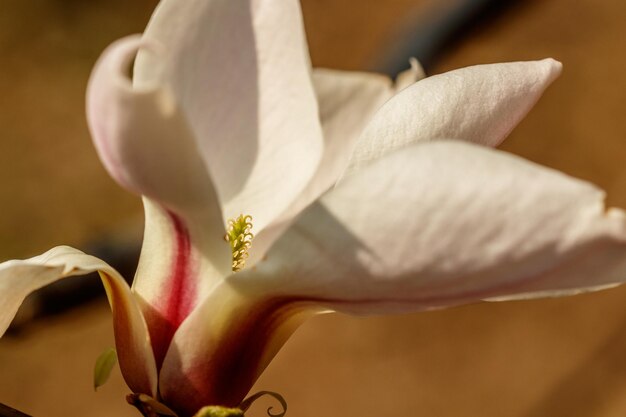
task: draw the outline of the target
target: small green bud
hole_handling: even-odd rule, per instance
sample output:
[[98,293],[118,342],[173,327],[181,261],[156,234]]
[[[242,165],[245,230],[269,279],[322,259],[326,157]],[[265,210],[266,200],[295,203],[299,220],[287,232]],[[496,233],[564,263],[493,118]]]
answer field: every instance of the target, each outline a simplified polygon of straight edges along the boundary
[[97,358],[94,369],[94,390],[103,385],[107,381],[114,366],[117,362],[117,357],[115,348],[110,348],[105,351]]

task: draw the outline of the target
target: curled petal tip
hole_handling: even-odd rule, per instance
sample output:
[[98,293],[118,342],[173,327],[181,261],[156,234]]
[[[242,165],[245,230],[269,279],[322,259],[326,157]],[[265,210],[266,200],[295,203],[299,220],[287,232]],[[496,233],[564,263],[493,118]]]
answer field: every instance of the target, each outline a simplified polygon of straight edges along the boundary
[[91,104],[92,92],[98,92],[98,86],[103,82],[102,77],[106,77],[115,81],[118,87],[123,87],[129,90],[133,90],[133,81],[131,75],[132,66],[138,52],[143,49],[148,50],[157,54],[162,54],[162,47],[157,41],[143,39],[140,34],[133,34],[116,41],[106,48],[97,62],[90,78],[87,93],[87,105]]
[[549,82],[553,81],[561,75],[563,67],[563,64],[559,61],[555,59],[551,58],[547,58],[539,62],[546,64],[547,69],[550,75]]

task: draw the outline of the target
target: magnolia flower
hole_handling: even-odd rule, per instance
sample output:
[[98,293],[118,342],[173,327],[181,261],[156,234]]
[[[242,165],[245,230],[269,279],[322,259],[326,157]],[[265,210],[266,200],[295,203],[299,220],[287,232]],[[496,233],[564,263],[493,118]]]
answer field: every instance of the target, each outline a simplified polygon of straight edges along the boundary
[[[376,314],[418,311],[486,300],[569,294],[609,286],[626,278],[625,212],[603,207],[604,194],[594,186],[489,147],[497,146],[536,102],[546,87],[560,74],[561,65],[553,60],[475,66],[423,79],[417,63],[394,82],[380,75],[311,69],[298,0],[162,0],[143,35],[119,39],[104,52],[93,72],[87,92],[88,120],[96,148],[110,175],[124,188],[143,197],[146,219],[143,249],[132,289],[107,263],[68,247],[59,247],[31,259],[0,263],[0,334],[4,332],[24,297],[35,289],[65,277],[99,271],[112,307],[117,351],[122,373],[132,392],[155,398],[182,416],[190,416],[206,405],[237,406],[283,343],[306,318],[325,311]],[[128,71],[135,58],[132,79]]]

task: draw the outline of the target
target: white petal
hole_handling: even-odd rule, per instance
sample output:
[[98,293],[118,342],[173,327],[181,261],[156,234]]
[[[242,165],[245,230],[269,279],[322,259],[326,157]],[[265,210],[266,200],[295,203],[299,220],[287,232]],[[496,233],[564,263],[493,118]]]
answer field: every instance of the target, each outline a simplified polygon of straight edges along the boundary
[[320,204],[313,205],[272,248],[265,261],[257,264],[256,271],[243,272],[230,277],[231,282],[293,297],[303,297],[331,305],[338,310],[367,312],[414,311],[518,294],[577,291],[581,288],[593,289],[626,280],[626,233],[625,212],[615,209],[605,211],[602,191],[589,184],[504,153],[460,142],[442,141],[416,145],[390,155],[348,178],[325,196]]
[[465,68],[426,78],[405,89],[386,104],[374,117],[365,130],[354,152],[349,168],[351,172],[375,159],[416,142],[444,138],[465,140],[489,146],[497,146],[530,110],[544,91],[560,74],[561,64],[551,59],[539,61],[482,65]]
[[162,43],[166,56],[140,55],[135,68],[135,79],[139,86],[158,80],[170,84],[192,127],[202,155],[213,178],[227,218],[233,218],[242,213],[252,215],[257,233],[284,211],[306,185],[317,168],[322,152],[322,136],[317,114],[317,107],[310,77],[310,66],[299,2],[294,0],[163,0],[159,5],[144,35],[145,39]]
[[383,75],[325,69],[314,69],[312,76],[319,107],[319,115],[323,128],[326,152],[328,147],[338,142],[354,143],[370,119],[383,104],[392,97],[394,90],[392,80]]
[[411,68],[399,74],[394,83],[388,76],[372,73],[343,71],[317,68],[313,70],[312,77],[319,108],[319,116],[322,124],[324,136],[324,158],[318,173],[320,175],[329,168],[328,164],[332,162],[337,165],[330,157],[340,151],[342,158],[336,158],[345,163],[343,154],[347,148],[350,152],[367,124],[385,102],[392,98],[397,93],[425,77],[424,72],[418,61],[412,57],[410,61]]
[[395,83],[387,77],[379,74],[322,69],[313,69],[313,81],[320,111],[319,115],[324,135],[324,153],[318,169],[306,188],[301,194],[280,217],[277,221],[257,235],[250,252],[250,266],[262,258],[271,245],[289,226],[294,217],[336,183],[345,171],[357,141],[366,125],[383,104],[399,91],[414,83],[424,77],[424,72],[416,59],[411,59],[411,68],[400,74]]
[[314,69],[313,74],[313,81],[320,111],[319,117],[322,124],[324,136],[324,153],[316,173],[302,193],[274,223],[256,235],[250,254],[249,264],[253,264],[262,257],[271,245],[286,229],[297,214],[314,201],[324,192],[334,185],[346,168],[355,145],[365,126],[372,116],[395,93],[392,81],[384,75],[321,69]]
[[132,87],[126,73],[139,47],[148,45],[135,36],[116,41],[104,52],[93,70],[87,93],[87,115],[94,142],[101,158],[109,173],[123,186],[136,194],[148,196],[171,208],[185,212],[203,209],[220,210],[216,203],[210,204],[211,200],[216,200],[210,179],[204,168],[202,159],[197,156],[197,150],[193,137],[166,86],[153,86],[149,88],[136,89]]
[[[96,65],[89,83],[87,98],[88,119],[94,142],[101,158],[109,172],[120,184],[135,193],[144,195],[159,203],[161,209],[147,210],[146,242],[159,241],[144,249],[142,260],[149,258],[158,265],[171,264],[176,256],[172,251],[174,241],[179,237],[163,218],[178,218],[192,237],[194,245],[221,275],[230,274],[231,251],[223,239],[225,224],[214,188],[192,135],[174,100],[166,86],[133,88],[125,74],[126,68],[140,46],[146,44],[137,37],[129,37],[116,42],[105,51]],[[151,306],[163,297],[161,293],[171,277],[165,268],[157,272],[152,268],[142,268],[150,271],[136,275],[135,288]],[[207,288],[211,283],[201,282],[196,287]],[[210,280],[208,276],[197,276],[198,281]]]
[[[318,69],[313,69],[313,81],[319,106],[324,136],[324,155],[317,172],[305,193],[315,199],[334,184],[345,169],[356,144],[370,120],[386,102],[396,94],[424,77],[424,73],[418,61],[414,58],[410,60],[411,68],[398,75],[395,82],[383,75],[371,73]],[[309,199],[307,205],[313,200]]]
[[128,386],[135,392],[156,395],[157,381],[157,372],[146,324],[128,285],[116,271],[104,262],[70,247],[57,247],[39,256],[25,260],[12,260],[0,264],[0,336],[4,333],[19,307],[28,294],[42,287],[64,278],[98,271],[105,287],[113,313],[116,344],[121,369]]

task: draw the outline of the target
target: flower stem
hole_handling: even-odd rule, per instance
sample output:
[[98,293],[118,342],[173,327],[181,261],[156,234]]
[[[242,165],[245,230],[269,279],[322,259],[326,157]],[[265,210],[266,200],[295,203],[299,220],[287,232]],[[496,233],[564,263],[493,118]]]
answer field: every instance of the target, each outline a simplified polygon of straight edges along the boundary
[[152,398],[144,394],[129,394],[126,398],[127,402],[139,410],[144,417],[177,417],[176,413],[163,404]]

